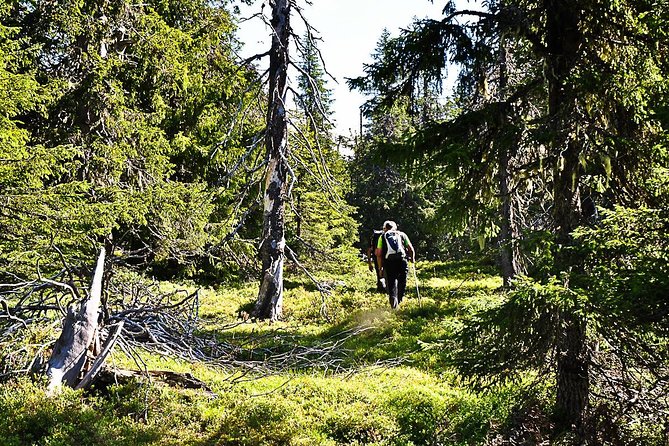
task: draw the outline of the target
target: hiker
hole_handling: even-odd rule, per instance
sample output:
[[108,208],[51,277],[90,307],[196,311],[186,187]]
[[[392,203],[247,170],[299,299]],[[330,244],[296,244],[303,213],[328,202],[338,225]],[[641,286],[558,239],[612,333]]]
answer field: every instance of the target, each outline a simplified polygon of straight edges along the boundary
[[385,221],[383,227],[383,233],[377,243],[376,254],[380,268],[386,280],[386,287],[388,292],[391,308],[396,309],[402,301],[405,292],[408,270],[408,260],[413,262],[415,259],[415,254],[414,249],[407,235],[397,229],[396,223],[392,221]]
[[367,255],[369,270],[370,272],[374,271],[376,272],[377,290],[379,292],[386,292],[385,281],[381,273],[378,259],[376,255],[376,249],[379,239],[384,232],[381,230],[374,230],[371,237],[370,236],[369,245],[367,251]]

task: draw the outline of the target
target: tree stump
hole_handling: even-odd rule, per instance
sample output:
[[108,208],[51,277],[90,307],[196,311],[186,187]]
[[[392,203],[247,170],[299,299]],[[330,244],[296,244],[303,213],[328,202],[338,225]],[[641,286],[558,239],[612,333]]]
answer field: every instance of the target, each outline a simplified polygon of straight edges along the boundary
[[89,347],[96,341],[101,300],[105,255],[105,251],[103,247],[98,258],[89,297],[82,302],[78,312],[72,307],[68,308],[68,313],[64,320],[61,334],[55,344],[48,364],[46,373],[49,379],[48,391],[52,392],[62,385],[66,385],[70,387],[76,387],[80,380],[80,375],[85,364]]

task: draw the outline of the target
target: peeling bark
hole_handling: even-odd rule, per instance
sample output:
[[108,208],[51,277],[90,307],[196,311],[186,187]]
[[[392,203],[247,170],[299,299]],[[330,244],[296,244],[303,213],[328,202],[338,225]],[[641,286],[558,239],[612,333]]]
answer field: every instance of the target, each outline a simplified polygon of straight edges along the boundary
[[289,54],[288,49],[290,33],[290,0],[277,0],[269,3],[272,7],[272,18],[271,22],[273,30],[272,47],[270,52],[269,83],[269,100],[267,120],[266,148],[269,160],[264,196],[263,233],[261,246],[262,276],[259,292],[254,311],[254,316],[261,319],[279,320],[282,315],[283,285],[283,267],[285,256],[285,205],[287,192],[288,154],[288,124],[285,106],[287,88],[287,71],[289,63]]
[[109,356],[121,333],[125,322],[121,322],[114,326],[114,331],[110,331],[106,340],[102,347],[100,352],[95,359],[89,370],[81,380],[75,387],[75,389],[85,389],[94,381],[101,370],[107,357]]

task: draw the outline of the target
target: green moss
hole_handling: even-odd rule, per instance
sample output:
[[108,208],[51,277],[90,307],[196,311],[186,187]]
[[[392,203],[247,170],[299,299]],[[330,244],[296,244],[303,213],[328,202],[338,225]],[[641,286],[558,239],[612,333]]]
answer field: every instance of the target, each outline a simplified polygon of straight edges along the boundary
[[[42,385],[20,380],[0,387],[0,444],[9,446],[38,445],[188,445],[197,446],[220,445],[385,445],[400,446],[436,444],[451,445],[482,444],[514,425],[516,416],[531,402],[536,410],[548,412],[549,391],[537,385],[533,375],[516,383],[504,383],[479,394],[452,367],[455,332],[474,311],[497,304],[499,278],[480,273],[472,280],[430,277],[430,264],[422,263],[419,269],[422,299],[408,298],[396,312],[389,309],[385,296],[369,290],[374,281],[362,263],[354,274],[344,276],[326,300],[329,320],[319,312],[323,296],[303,278],[293,278],[285,297],[286,319],[279,323],[249,322],[239,324],[238,309],[254,301],[257,284],[201,289],[200,294],[200,332],[212,336],[230,346],[237,346],[236,360],[268,358],[299,347],[303,349],[337,345],[332,350],[274,373],[246,373],[245,369],[223,368],[136,351],[149,369],[188,373],[206,382],[213,393],[169,387],[141,380],[110,388],[103,394],[87,394],[66,390],[55,396],[46,396]],[[123,368],[136,368],[135,362],[116,350],[109,364]],[[165,289],[195,291],[193,284],[164,284]],[[447,271],[460,271],[456,265],[449,263]],[[464,271],[470,272],[474,265],[464,265]],[[350,336],[355,328],[362,331]]]

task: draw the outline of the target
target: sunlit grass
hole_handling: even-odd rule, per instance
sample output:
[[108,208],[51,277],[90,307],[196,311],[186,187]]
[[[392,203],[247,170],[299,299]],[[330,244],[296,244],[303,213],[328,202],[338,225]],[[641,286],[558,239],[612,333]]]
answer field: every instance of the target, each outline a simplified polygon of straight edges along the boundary
[[438,277],[430,277],[423,285],[433,288],[437,288],[443,291],[456,292],[463,289],[466,290],[476,289],[478,290],[483,289],[492,291],[502,286],[502,279],[499,277],[485,276],[466,278],[462,280],[458,279]]
[[[332,346],[309,364],[296,362],[285,368],[260,368],[254,372],[222,362],[216,365],[179,359],[138,350],[132,359],[117,348],[107,364],[120,369],[165,370],[191,375],[207,384],[208,392],[169,387],[158,380],[123,385],[111,391],[113,396],[74,405],[74,413],[93,403],[100,415],[88,423],[110,425],[105,431],[116,440],[106,443],[86,437],[91,444],[146,445],[327,445],[367,445],[472,444],[483,441],[492,420],[502,420],[518,399],[523,386],[509,383],[503,393],[476,394],[460,378],[452,364],[451,347],[462,316],[501,298],[497,293],[502,281],[476,262],[431,264],[425,261],[417,264],[419,300],[411,270],[406,298],[398,310],[390,310],[387,295],[375,292],[375,280],[363,263],[352,267],[352,273],[339,276],[314,273],[332,290],[323,296],[309,279],[288,269],[284,299],[284,320],[272,324],[247,317],[257,296],[258,283],[199,288],[198,295],[198,333],[239,348],[237,361],[265,359],[271,363],[273,355],[289,354],[296,347],[304,349]],[[20,404],[0,407],[6,418],[30,416],[31,409]],[[30,429],[45,430],[34,423],[7,427],[8,435],[25,436]],[[163,284],[161,290],[191,293],[198,289],[194,284]],[[68,433],[46,434],[51,444],[67,444]],[[5,389],[6,395],[22,398],[38,389]],[[78,422],[70,421],[74,433]]]

